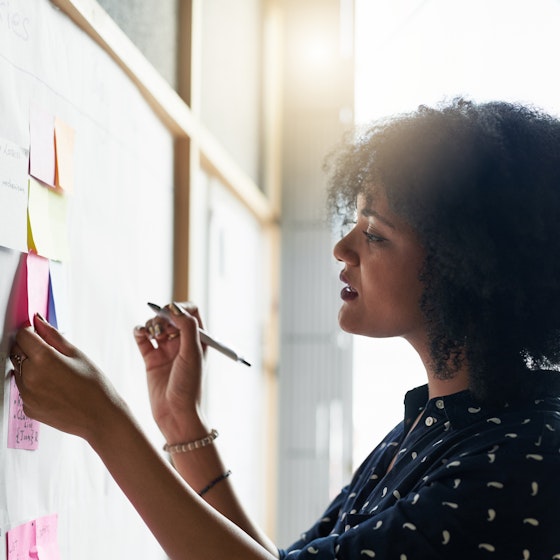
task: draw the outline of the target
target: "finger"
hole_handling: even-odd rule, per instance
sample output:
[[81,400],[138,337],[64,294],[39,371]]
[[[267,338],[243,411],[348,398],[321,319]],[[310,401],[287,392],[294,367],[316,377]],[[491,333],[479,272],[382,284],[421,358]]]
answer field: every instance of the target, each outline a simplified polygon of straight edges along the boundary
[[192,302],[173,302],[178,306],[186,311],[197,319],[198,326],[202,329],[204,328],[203,323],[198,306]]
[[14,367],[18,367],[18,361],[21,360],[24,355],[25,355],[23,351],[19,345],[15,341],[11,348],[9,353],[9,357]]
[[19,346],[15,343],[12,347],[10,351],[9,357],[12,364],[15,372],[17,372],[21,377],[22,373],[23,365],[24,361],[28,359],[28,357]]
[[168,321],[153,320],[155,321],[151,325],[151,329],[152,330],[148,329],[151,334],[156,338],[158,342],[168,340],[172,334],[171,339],[178,336],[178,329],[174,326]]
[[21,329],[16,333],[15,342],[12,348],[14,349],[11,353],[11,355],[15,356],[19,354],[27,356],[36,356],[41,352],[48,349],[49,345],[36,333],[29,327]]
[[[61,353],[66,356],[71,356],[76,354],[76,349],[56,328],[51,325],[39,314],[35,314],[33,320],[33,324],[35,331],[43,341],[60,352]],[[31,334],[31,331],[26,331]]]
[[133,334],[136,343],[142,356],[145,357],[149,355],[154,349],[154,346],[151,339],[151,336],[146,328],[142,326],[136,326],[134,329]]
[[199,324],[197,318],[189,313],[186,309],[176,303],[172,303],[167,306],[173,317],[173,321],[178,330],[186,336],[181,336],[181,344],[180,346],[182,354],[189,353],[190,345],[194,343],[201,351],[202,349],[199,333],[198,334]]

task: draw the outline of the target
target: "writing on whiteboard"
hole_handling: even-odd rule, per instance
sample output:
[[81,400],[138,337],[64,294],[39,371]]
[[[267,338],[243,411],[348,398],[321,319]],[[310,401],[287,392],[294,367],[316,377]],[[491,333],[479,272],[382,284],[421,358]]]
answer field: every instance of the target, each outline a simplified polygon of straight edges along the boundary
[[0,0],[0,27],[5,27],[15,35],[25,41],[29,40],[30,36],[29,30],[31,21],[29,17],[27,16],[18,8],[17,3],[12,2],[11,0]]

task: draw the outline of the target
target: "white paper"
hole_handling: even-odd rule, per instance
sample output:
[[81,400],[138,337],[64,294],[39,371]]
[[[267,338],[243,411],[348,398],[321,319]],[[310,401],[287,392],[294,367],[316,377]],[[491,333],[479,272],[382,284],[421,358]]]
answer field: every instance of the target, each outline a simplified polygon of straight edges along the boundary
[[27,213],[28,191],[28,150],[15,144],[8,140],[0,138],[0,245],[23,252],[27,252]]

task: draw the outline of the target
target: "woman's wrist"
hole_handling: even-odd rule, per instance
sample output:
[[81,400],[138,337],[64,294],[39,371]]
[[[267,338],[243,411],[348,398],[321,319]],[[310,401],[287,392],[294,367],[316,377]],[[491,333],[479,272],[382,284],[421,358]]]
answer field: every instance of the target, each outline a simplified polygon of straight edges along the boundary
[[171,425],[164,426],[160,424],[160,429],[167,445],[172,445],[181,444],[196,441],[208,436],[211,430],[203,418],[198,414],[186,416],[179,419],[175,419]]
[[213,444],[214,440],[219,436],[217,429],[213,429],[203,437],[198,439],[174,443],[166,443],[163,448],[163,450],[171,454],[190,452]]
[[113,439],[118,440],[120,431],[128,425],[132,425],[136,424],[132,414],[126,402],[118,396],[111,399],[104,413],[99,415],[92,424],[87,432],[83,437],[89,444],[94,449],[98,452],[105,447],[113,445]]

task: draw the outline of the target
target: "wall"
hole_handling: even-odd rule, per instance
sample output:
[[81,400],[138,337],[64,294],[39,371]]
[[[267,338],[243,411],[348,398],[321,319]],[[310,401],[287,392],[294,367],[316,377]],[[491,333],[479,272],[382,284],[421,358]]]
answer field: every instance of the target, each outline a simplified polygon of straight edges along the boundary
[[[59,295],[58,304],[67,303],[68,315],[63,327],[67,337],[92,357],[124,395],[146,431],[158,446],[162,443],[150,416],[141,360],[132,337],[132,327],[151,316],[145,301],[167,302],[171,297],[172,263],[173,140],[136,89],[107,55],[46,0],[13,1],[0,7],[0,137],[29,148],[30,106],[35,105],[62,119],[75,130],[75,190],[69,197],[67,232],[69,255],[61,264],[67,288]],[[4,352],[1,359],[6,372],[3,385],[2,436],[0,451],[0,524],[3,544],[7,530],[45,515],[58,514],[58,539],[62,559],[163,558],[160,548],[91,450],[81,440],[40,426],[38,450],[7,449],[7,422],[9,406],[9,363]],[[11,248],[0,248],[1,310],[5,310],[20,254]],[[2,330],[2,348],[6,352],[10,330]]]

